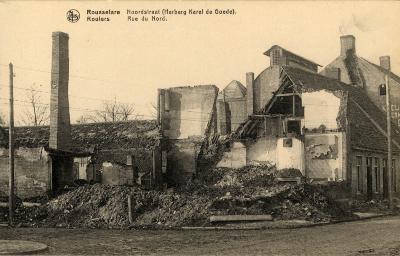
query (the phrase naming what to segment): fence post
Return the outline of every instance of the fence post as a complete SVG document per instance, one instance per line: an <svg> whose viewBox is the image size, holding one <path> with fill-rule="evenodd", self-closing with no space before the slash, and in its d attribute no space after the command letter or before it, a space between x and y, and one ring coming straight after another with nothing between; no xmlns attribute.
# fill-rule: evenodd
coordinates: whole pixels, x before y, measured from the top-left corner
<svg viewBox="0 0 400 256"><path fill-rule="evenodd" d="M130 224L131 224L133 223L133 219L132 210L134 206L134 204L132 200L132 195L128 195L128 219Z"/></svg>

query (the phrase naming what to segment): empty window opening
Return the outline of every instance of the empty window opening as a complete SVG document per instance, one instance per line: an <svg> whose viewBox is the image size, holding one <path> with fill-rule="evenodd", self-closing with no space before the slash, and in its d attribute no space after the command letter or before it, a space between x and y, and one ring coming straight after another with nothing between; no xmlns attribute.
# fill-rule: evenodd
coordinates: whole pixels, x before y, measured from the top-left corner
<svg viewBox="0 0 400 256"><path fill-rule="evenodd" d="M287 123L287 131L288 133L300 135L301 133L301 122L298 120L288 120Z"/></svg>
<svg viewBox="0 0 400 256"><path fill-rule="evenodd" d="M277 114L288 115L298 117L303 117L304 115L304 110L300 96L294 94L290 95L291 93L289 95L279 96L277 96L276 101L272 104L275 104L271 107L270 112L272 114Z"/></svg>
<svg viewBox="0 0 400 256"><path fill-rule="evenodd" d="M368 198L370 198L372 197L373 189L373 183L372 178L373 180L372 167L372 162L373 158L371 157L366 157L366 163L367 185L367 194Z"/></svg>

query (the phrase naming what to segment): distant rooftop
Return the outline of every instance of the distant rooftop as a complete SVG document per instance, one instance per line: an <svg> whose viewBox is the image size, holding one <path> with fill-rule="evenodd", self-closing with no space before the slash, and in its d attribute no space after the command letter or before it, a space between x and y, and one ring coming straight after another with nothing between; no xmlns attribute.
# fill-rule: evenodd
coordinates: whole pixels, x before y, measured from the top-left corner
<svg viewBox="0 0 400 256"><path fill-rule="evenodd" d="M275 49L281 49L283 53L282 55L291 56L296 58L299 59L303 60L313 65L319 66L322 67L319 63L318 65L317 63L305 58L286 49L278 45L275 45L270 48L270 49L263 53L267 56L270 57L271 51Z"/></svg>

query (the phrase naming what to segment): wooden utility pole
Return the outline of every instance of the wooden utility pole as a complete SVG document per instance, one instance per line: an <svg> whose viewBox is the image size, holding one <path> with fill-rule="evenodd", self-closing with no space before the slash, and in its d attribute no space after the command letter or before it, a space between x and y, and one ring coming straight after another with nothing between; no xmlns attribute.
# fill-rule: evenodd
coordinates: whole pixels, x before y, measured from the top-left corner
<svg viewBox="0 0 400 256"><path fill-rule="evenodd" d="M14 201L14 159L14 118L13 95L13 80L14 76L13 69L13 65L11 62L9 65L9 122L9 225L11 226L13 225L14 213L15 202Z"/></svg>
<svg viewBox="0 0 400 256"><path fill-rule="evenodd" d="M393 174L392 167L392 140L391 119L391 107L390 94L389 81L388 74L385 74L386 99L387 117L387 130L388 152L387 168L388 186L388 194L389 208L392 209L393 207L392 188Z"/></svg>

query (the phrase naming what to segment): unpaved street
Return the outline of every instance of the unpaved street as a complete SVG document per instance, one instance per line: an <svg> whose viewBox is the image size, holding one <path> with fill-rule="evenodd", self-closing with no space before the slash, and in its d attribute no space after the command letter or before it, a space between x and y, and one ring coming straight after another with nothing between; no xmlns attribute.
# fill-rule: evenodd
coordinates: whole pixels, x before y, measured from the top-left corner
<svg viewBox="0 0 400 256"><path fill-rule="evenodd" d="M96 254L115 255L119 254L174 255L180 254L187 255L400 255L400 216L375 219L308 228L272 230L220 231L143 231L121 230L40 229L20 228L16 229L0 228L0 239L26 239L45 243L50 247L46 254Z"/></svg>

